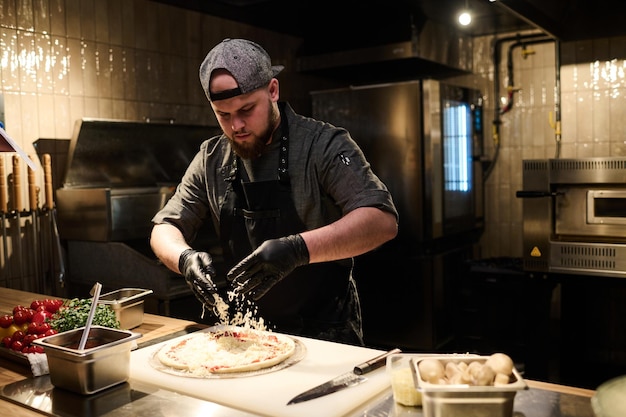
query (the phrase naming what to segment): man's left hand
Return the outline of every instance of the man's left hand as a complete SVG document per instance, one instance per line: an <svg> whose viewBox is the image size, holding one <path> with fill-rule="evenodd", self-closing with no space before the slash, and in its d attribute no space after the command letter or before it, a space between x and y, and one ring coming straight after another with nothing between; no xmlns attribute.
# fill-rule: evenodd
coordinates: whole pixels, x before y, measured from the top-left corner
<svg viewBox="0 0 626 417"><path fill-rule="evenodd" d="M307 246L300 234L296 234L281 238L268 240L263 243L251 254L241 261L228 272L227 277L237 292L244 295L248 294L253 300L258 300L270 290L269 289L298 267L309 263L309 254Z"/></svg>

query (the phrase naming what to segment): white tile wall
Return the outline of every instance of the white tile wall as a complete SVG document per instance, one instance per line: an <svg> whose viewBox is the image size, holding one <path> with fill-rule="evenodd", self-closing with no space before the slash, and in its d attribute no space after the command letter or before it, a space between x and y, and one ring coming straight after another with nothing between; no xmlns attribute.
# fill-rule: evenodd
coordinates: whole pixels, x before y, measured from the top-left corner
<svg viewBox="0 0 626 417"><path fill-rule="evenodd" d="M84 117L135 120L162 119L191 124L217 124L198 80L198 66L210 48L225 37L252 36L266 47L272 56L284 61L299 45L297 38L258 29L147 0L1 0L0 8L0 92L4 97L6 131L28 154L36 155L33 143L40 138L71 139L75 121ZM289 82L289 72L294 71L295 63L284 74L285 82ZM38 181L43 182L43 170L38 170ZM0 156L10 162L11 154L4 153Z"/></svg>
<svg viewBox="0 0 626 417"><path fill-rule="evenodd" d="M481 241L481 253L483 257L522 257L522 202L515 197L515 192L522 187L521 166L523 159L552 158L556 157L555 104L555 43L532 45L534 53L523 58L517 50L513 61L515 86L520 88L511 111L503 115L500 138L501 147L496 168L486 183L486 229ZM560 157L567 158L618 156L626 156L626 37L573 42L561 45L561 138ZM485 47L493 38L475 41L475 72L489 79L493 79L494 66L484 63ZM508 78L506 72L506 52L500 64L500 99L505 100ZM487 135L485 143L487 154L492 156L493 146ZM493 102L487 93L488 108L493 115Z"/></svg>

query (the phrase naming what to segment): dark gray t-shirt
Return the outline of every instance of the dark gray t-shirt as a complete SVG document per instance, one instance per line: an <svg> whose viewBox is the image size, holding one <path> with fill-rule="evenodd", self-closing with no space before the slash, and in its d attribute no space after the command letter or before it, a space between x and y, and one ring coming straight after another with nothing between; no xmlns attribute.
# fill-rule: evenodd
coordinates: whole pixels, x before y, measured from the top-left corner
<svg viewBox="0 0 626 417"><path fill-rule="evenodd" d="M390 194L386 187L372 171L362 152L346 130L332 125L296 114L287 104L284 111L288 121L289 137L288 171L291 183L293 201L300 218L309 230L321 227L337 220L347 213L359 207L375 207L394 214L397 219L397 212ZM179 228L188 242L192 242L204 221L210 217L214 223L215 229L219 232L219 215L228 182L224 179L230 174L236 161L227 138L222 135L213 137L204 142L185 173L173 196L153 218L153 223L169 223ZM278 179L278 140L273 140L277 144L258 159L242 162L251 181Z"/></svg>

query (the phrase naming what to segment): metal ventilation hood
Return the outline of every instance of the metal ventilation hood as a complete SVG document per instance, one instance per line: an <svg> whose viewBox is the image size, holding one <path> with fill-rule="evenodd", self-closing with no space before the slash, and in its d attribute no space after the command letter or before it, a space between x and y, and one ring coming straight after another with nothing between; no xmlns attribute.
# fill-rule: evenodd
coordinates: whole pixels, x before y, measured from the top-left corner
<svg viewBox="0 0 626 417"><path fill-rule="evenodd" d="M363 43L370 46L379 38L385 38L403 26L408 16L423 16L454 28L457 12L465 4L471 9L474 16L471 27L464 29L465 33L475 36L509 33L536 27L562 41L582 40L626 35L623 0L426 0L340 0L240 0L151 0L232 20L300 37L304 40L306 50L301 55L325 52L353 37L363 38ZM320 50L311 52L310 47ZM287 18L277 18L278 14Z"/></svg>
<svg viewBox="0 0 626 417"><path fill-rule="evenodd" d="M471 43L470 37L430 20L422 23L419 30L413 24L410 33L404 40L331 52L300 57L297 61L297 71L308 72L340 79L350 80L351 84L394 81L421 77L438 78L470 72L472 64Z"/></svg>
<svg viewBox="0 0 626 417"><path fill-rule="evenodd" d="M472 37L505 34L537 29L561 41L577 41L626 35L626 26L623 22L624 0L591 1L587 0L400 0L343 0L338 8L336 0L223 0L208 1L194 0L153 0L205 13L296 36L302 39L302 46L296 53L299 71L347 79L358 83L420 76L440 77L468 71L471 65L468 46ZM471 27L461 29L456 26L455 17L464 3L469 7L474 15ZM278 12L288 18L276 19Z"/></svg>
<svg viewBox="0 0 626 417"><path fill-rule="evenodd" d="M532 28L528 23L485 0L372 0L365 2L361 0L343 0L339 8L336 0L219 0L208 2L185 0L157 0L166 3L188 8L296 36L302 39L301 47L295 52L297 59L297 70L304 73L313 73L340 79L349 79L351 83L384 81L428 76L434 78L465 73L471 69L470 43L473 36L492 34L503 30L514 31ZM472 27L461 29L456 25L456 16L465 3L469 6L474 16ZM277 11L287 18L276 19Z"/></svg>

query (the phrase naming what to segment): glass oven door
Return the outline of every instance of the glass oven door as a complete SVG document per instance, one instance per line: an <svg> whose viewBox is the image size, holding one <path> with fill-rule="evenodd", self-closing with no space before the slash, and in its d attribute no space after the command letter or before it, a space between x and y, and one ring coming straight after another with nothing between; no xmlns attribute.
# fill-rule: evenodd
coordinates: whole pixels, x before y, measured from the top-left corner
<svg viewBox="0 0 626 417"><path fill-rule="evenodd" d="M622 226L626 225L626 190L589 190L587 193L587 222L591 224L621 225Z"/></svg>
<svg viewBox="0 0 626 417"><path fill-rule="evenodd" d="M473 122L473 112L471 104L465 100L451 99L444 96L442 100L442 107L443 189L443 226L445 235L468 230L475 226L475 186L473 156L474 145Z"/></svg>

